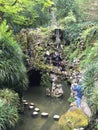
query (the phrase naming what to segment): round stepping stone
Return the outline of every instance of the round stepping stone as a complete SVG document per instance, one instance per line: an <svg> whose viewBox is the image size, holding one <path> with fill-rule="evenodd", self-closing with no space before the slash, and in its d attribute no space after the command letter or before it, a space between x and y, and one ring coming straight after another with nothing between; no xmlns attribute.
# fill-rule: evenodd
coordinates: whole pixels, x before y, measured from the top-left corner
<svg viewBox="0 0 98 130"><path fill-rule="evenodd" d="M38 112L34 111L32 114L33 118L34 117L38 115Z"/></svg>
<svg viewBox="0 0 98 130"><path fill-rule="evenodd" d="M30 106L34 106L34 102L33 104L31 101Z"/></svg>
<svg viewBox="0 0 98 130"><path fill-rule="evenodd" d="M34 111L39 112L41 110L39 108L35 108Z"/></svg>
<svg viewBox="0 0 98 130"><path fill-rule="evenodd" d="M43 117L48 117L48 113L44 112L42 112L41 115Z"/></svg>
<svg viewBox="0 0 98 130"><path fill-rule="evenodd" d="M28 105L28 102L24 102L24 105Z"/></svg>
<svg viewBox="0 0 98 130"><path fill-rule="evenodd" d="M23 100L23 103L28 102L25 100Z"/></svg>
<svg viewBox="0 0 98 130"><path fill-rule="evenodd" d="M29 109L33 109L35 107L31 105L30 104Z"/></svg>
<svg viewBox="0 0 98 130"><path fill-rule="evenodd" d="M55 115L52 117L56 120L59 120L60 116L59 115Z"/></svg>

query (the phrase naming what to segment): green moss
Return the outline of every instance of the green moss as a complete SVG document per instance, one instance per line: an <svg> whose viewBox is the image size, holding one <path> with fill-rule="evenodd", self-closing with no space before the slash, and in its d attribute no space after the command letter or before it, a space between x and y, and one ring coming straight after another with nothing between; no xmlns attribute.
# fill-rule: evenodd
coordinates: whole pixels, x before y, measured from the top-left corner
<svg viewBox="0 0 98 130"><path fill-rule="evenodd" d="M63 115L61 117L59 121L59 124L62 130L71 130L75 128L83 127L88 125L88 121L89 121L88 117L80 110L82 109L77 109L73 111L69 111Z"/></svg>
<svg viewBox="0 0 98 130"><path fill-rule="evenodd" d="M75 100L74 99L73 97L69 97L68 100L69 103L71 103Z"/></svg>

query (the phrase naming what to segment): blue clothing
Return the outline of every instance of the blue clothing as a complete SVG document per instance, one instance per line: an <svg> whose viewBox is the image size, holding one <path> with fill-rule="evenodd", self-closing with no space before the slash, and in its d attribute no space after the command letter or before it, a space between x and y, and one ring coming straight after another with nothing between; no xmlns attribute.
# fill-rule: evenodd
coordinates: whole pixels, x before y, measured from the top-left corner
<svg viewBox="0 0 98 130"><path fill-rule="evenodd" d="M75 85L73 88L73 90L77 92L77 98L76 99L77 105L79 108L81 104L82 94L81 86L79 85Z"/></svg>
<svg viewBox="0 0 98 130"><path fill-rule="evenodd" d="M78 98L82 98L82 93L81 86L79 85L76 86L76 84L73 88L73 90L77 92L77 96Z"/></svg>
<svg viewBox="0 0 98 130"><path fill-rule="evenodd" d="M81 105L81 98L78 98L77 96L76 102L78 107L82 106Z"/></svg>

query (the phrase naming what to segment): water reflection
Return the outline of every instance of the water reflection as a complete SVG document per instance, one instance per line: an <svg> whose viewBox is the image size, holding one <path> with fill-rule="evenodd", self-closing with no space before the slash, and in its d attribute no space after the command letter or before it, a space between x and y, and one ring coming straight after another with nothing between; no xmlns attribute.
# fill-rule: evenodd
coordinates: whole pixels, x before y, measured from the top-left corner
<svg viewBox="0 0 98 130"><path fill-rule="evenodd" d="M56 98L54 98L46 97L45 93L45 89L40 87L30 87L26 93L25 92L24 99L25 99L29 102L32 102L36 105L34 106L40 108L40 111L38 116L36 117L32 117L32 114L33 110L29 110L28 107L25 112L21 117L19 122L14 130L59 130L58 121L55 121L53 118L53 117L56 113L56 115L61 115L67 111L69 106L68 102L67 101L67 100L69 96L69 89L68 87L64 87L63 89L64 91L64 95L63 97L58 99ZM46 112L50 114L49 115L47 118L42 118L41 115L42 112Z"/></svg>

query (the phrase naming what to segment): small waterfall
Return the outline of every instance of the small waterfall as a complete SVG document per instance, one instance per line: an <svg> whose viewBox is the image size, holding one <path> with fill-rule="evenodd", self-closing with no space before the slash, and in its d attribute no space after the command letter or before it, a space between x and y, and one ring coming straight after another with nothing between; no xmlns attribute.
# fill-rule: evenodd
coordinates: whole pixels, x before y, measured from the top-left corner
<svg viewBox="0 0 98 130"><path fill-rule="evenodd" d="M55 9L51 8L51 27L57 28L57 24L55 12Z"/></svg>
<svg viewBox="0 0 98 130"><path fill-rule="evenodd" d="M57 47L56 45L57 49L61 48L61 41L60 36L61 38L60 29L55 29L55 33L56 41L55 40Z"/></svg>

